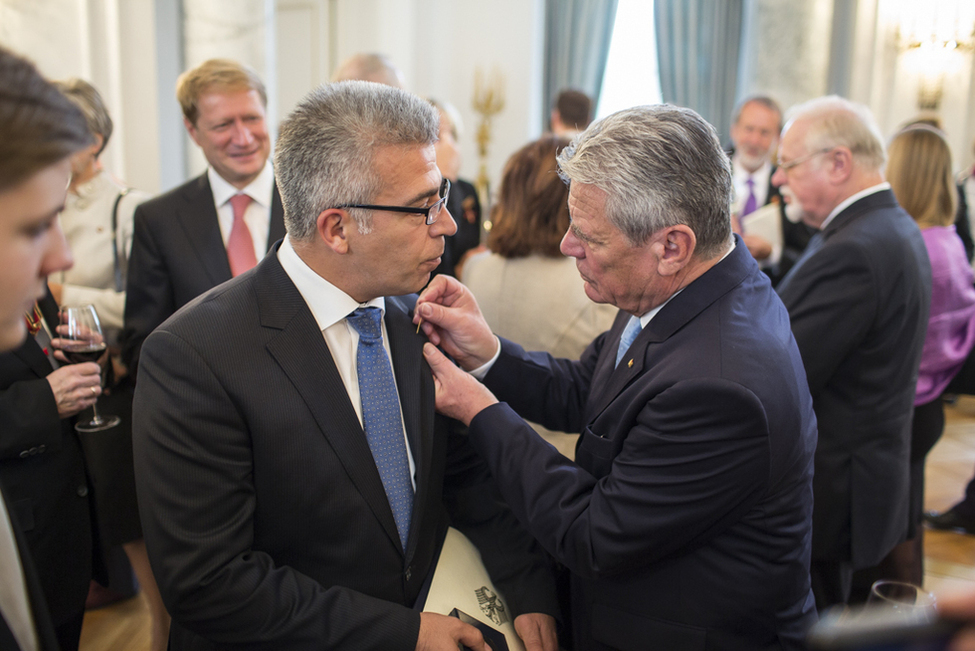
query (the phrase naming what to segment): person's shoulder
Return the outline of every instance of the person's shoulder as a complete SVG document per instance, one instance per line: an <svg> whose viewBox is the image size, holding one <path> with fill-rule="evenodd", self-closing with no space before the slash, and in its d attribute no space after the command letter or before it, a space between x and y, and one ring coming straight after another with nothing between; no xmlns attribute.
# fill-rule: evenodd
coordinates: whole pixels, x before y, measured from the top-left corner
<svg viewBox="0 0 975 651"><path fill-rule="evenodd" d="M178 186L151 198L144 199L140 204L140 212L144 214L149 218L154 215L161 214L165 215L176 205L180 204L198 195L202 190L204 186L209 187L205 174L191 179Z"/></svg>

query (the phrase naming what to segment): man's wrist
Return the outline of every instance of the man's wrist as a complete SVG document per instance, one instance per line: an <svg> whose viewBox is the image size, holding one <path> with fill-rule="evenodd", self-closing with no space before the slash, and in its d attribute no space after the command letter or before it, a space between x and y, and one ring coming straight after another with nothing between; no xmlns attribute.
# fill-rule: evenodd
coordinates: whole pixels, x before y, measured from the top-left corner
<svg viewBox="0 0 975 651"><path fill-rule="evenodd" d="M500 356L501 348L501 344L499 339L496 335L492 335L496 345L495 352L488 361L475 368L468 371L472 376L479 380L483 380Z"/></svg>

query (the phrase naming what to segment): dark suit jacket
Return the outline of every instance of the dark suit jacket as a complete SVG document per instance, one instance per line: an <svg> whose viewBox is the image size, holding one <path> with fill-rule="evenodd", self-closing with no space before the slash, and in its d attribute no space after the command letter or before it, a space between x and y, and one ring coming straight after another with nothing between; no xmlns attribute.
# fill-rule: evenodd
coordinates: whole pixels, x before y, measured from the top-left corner
<svg viewBox="0 0 975 651"><path fill-rule="evenodd" d="M886 189L857 201L834 218L822 233L822 247L810 244L810 254L799 261L777 289L791 316L792 327L803 359L819 425L814 484L815 498L813 559L853 562L855 568L875 566L906 535L908 523L908 465L913 404L920 358L927 327L931 296L931 267L920 231L912 218L898 206L892 192Z"/></svg>
<svg viewBox="0 0 975 651"><path fill-rule="evenodd" d="M172 649L415 649L420 615L411 608L431 567L448 519L473 540L514 612L555 612L554 588L540 549L501 504L486 469L462 435L448 431L448 421L435 416L432 375L422 356L423 337L411 322L412 299L387 298L385 319L406 428L416 466L417 490L408 547L404 555L384 489L359 421L316 321L276 257L277 246L256 268L194 301L155 331L145 343L135 402L134 446L141 515L150 558L163 598L173 617Z"/></svg>
<svg viewBox="0 0 975 651"><path fill-rule="evenodd" d="M546 548L572 571L574 638L579 649L798 649L816 614L809 579L812 501L812 463L817 433L812 403L785 310L739 237L734 251L666 304L639 335L618 368L614 368L617 347L629 315L621 313L612 329L595 340L578 362L525 351L508 341L484 381L503 403L484 410L471 422L470 439L487 461L513 511ZM552 429L581 432L574 465L533 433L515 413Z"/></svg>
<svg viewBox="0 0 975 651"><path fill-rule="evenodd" d="M43 592L43 588L31 558L29 546L17 521L12 515L10 503L6 501L6 496L0 493L0 499L4 499L4 503L8 513L11 517L11 524L24 575L28 599L34 621L34 625L39 645L40 651L58 651L58 641ZM0 649L7 651L18 651L22 648L18 644L5 618L0 615Z"/></svg>
<svg viewBox="0 0 975 651"><path fill-rule="evenodd" d="M0 355L0 477L10 512L22 531L36 568L54 624L60 625L83 612L93 567L92 515L88 498L89 488L81 446L73 427L74 419L59 417L54 396L46 377L54 369L32 336L17 349ZM58 325L57 305L49 294L41 304L43 315L52 331Z"/></svg>
<svg viewBox="0 0 975 651"><path fill-rule="evenodd" d="M123 358L133 371L137 366L140 347L148 334L181 307L199 295L232 277L207 174L204 174L136 208L134 219L133 240L128 269L124 330L122 334ZM268 247L284 236L283 207L275 184L272 200Z"/></svg>

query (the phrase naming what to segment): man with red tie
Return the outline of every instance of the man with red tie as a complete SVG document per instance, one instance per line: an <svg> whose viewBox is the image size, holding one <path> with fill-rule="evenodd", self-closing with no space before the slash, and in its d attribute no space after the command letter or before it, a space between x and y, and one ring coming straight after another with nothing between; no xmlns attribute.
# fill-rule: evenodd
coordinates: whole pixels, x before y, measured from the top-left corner
<svg viewBox="0 0 975 651"><path fill-rule="evenodd" d="M135 367L144 338L175 311L203 292L252 268L274 242L284 236L283 211L269 159L271 144L266 125L266 89L255 71L232 60L211 59L179 76L176 91L189 135L202 150L209 168L200 176L140 206L136 211L128 279L123 354L131 369Z"/></svg>

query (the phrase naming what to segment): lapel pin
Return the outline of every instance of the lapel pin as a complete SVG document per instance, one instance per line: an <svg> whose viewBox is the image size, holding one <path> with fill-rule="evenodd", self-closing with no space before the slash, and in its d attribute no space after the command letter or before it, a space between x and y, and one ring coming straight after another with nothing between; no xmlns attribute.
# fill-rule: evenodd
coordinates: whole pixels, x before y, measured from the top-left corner
<svg viewBox="0 0 975 651"><path fill-rule="evenodd" d="M634 360L632 359L630 359L628 363L628 368L632 368L633 364L634 364Z"/></svg>

